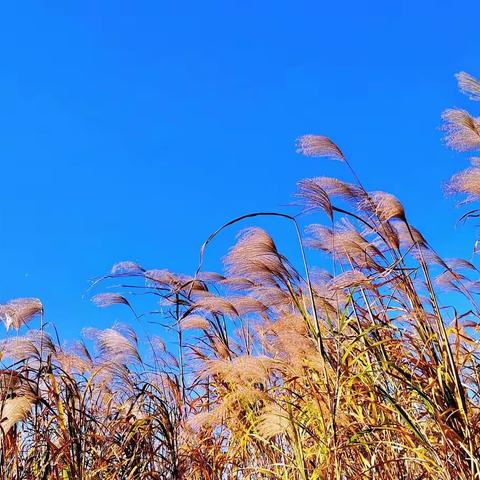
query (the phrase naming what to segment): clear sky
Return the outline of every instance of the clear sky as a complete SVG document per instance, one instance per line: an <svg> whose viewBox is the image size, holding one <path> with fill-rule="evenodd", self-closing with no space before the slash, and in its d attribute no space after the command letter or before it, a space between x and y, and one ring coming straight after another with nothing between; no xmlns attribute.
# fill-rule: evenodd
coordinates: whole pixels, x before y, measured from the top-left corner
<svg viewBox="0 0 480 480"><path fill-rule="evenodd" d="M274 1L68 1L4 2L0 19L0 145L2 172L0 195L0 301L33 295L43 300L49 321L55 322L66 336L76 335L83 325L105 326L123 314L100 311L83 297L89 281L122 260L135 260L149 268L165 268L186 273L195 269L199 246L212 230L237 215L258 210L288 211L296 181L308 176L337 175L349 178L340 165L295 154L294 139L305 132L329 135L344 151L369 189L390 191L402 199L412 223L422 230L443 256L470 256L476 228L454 228L460 212L442 193L441 185L456 171L467 166L465 157L448 150L441 142L440 112L450 106L478 107L457 91L453 75L461 69L480 76L480 2L476 1ZM255 223L270 227L284 249L293 248L293 236L289 226L272 221ZM208 253L207 263L214 268L234 237L234 231L222 235Z"/></svg>

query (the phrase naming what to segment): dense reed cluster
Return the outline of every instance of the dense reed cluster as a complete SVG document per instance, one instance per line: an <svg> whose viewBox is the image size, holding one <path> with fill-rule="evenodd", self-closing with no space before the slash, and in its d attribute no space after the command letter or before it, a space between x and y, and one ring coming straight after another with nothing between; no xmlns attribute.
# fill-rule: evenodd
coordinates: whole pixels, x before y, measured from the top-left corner
<svg viewBox="0 0 480 480"><path fill-rule="evenodd" d="M137 334L131 326L117 324L106 330L85 329L83 341L62 345L47 326L42 304L36 299L16 299L0 307L0 315L8 331L1 345L3 368L0 372L0 479L109 479L276 480L361 480L480 479L480 311L476 301L478 271L472 262L460 258L442 259L409 220L400 201L389 193L365 190L343 152L329 138L308 134L298 140L298 153L342 161L353 183L326 177L309 178L299 182L296 198L303 215L312 214L314 221L303 234L294 215L275 213L253 213L227 223L205 242L200 255L222 229L255 216L278 216L290 223L297 235L302 264L297 266L279 252L273 239L261 228L244 229L226 256L222 273L203 272L202 264L192 276L145 268L133 262L119 262L95 287L115 282L117 291L97 294L93 299L100 307L123 305L141 325ZM447 110L444 115L447 144L461 151L480 150L480 120L461 110ZM453 177L446 190L466 196L465 203L480 197L480 160L473 158L471 167ZM480 82L463 72L458 77L460 88L475 100L480 100ZM135 301L140 294L154 303L153 312L138 315ZM322 252L321 266L308 264L306 248ZM155 329L144 319L155 318ZM464 216L477 216L473 208Z"/></svg>

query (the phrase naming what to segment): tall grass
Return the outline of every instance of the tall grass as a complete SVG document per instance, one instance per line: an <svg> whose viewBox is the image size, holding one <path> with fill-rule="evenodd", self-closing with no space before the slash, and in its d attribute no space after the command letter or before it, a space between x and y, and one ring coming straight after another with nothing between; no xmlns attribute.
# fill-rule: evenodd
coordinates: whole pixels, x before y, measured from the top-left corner
<svg viewBox="0 0 480 480"><path fill-rule="evenodd" d="M260 212L233 220L213 234L201 248L201 255L220 230L257 215L274 215L291 224L298 237L298 246L303 262L300 269L281 254L267 232L259 228L244 229L226 257L224 273L197 271L191 277L162 270L148 270L132 262L120 262L102 280L101 285L114 279L119 291L93 297L98 306L124 305L143 326L146 315L136 313L135 299L141 294L152 299L158 337L142 326L137 334L131 327L117 324L107 330L85 329L83 340L65 347L44 329L43 308L38 299L18 299L0 307L0 314L7 328L14 331L2 341L0 479L181 479L204 480L243 479L301 480L400 479L480 479L480 359L477 267L464 259L442 259L408 219L400 200L385 192L367 192L343 152L328 138L311 134L298 139L299 154L330 158L344 163L353 183L323 176L300 181L296 195L303 213L315 216L303 237L295 215ZM462 151L480 150L480 121L463 110L447 110L444 115L447 144ZM480 195L480 161L474 157L470 168L454 176L447 186L449 192L466 194L465 202L476 201ZM460 88L475 100L480 99L480 82L463 72L458 77ZM323 268L309 266L304 248L324 252ZM41 329L28 329L36 317ZM464 218L479 215L473 207ZM164 345L162 335L175 339Z"/></svg>

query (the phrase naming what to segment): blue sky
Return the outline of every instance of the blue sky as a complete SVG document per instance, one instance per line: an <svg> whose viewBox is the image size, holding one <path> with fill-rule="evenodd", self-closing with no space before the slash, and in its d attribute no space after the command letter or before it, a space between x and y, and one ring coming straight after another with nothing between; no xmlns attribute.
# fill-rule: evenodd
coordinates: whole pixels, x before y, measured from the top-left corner
<svg viewBox="0 0 480 480"><path fill-rule="evenodd" d="M335 175L350 178L341 165L322 160L302 158L295 153L294 139L304 133L327 134L340 145L369 189L391 191L403 201L410 219L444 256L470 256L475 234L475 227L454 228L460 212L441 192L442 183L467 164L466 157L450 151L441 144L440 112L449 106L476 108L457 91L453 75L461 69L480 76L478 23L480 3L476 1L380 1L365 2L283 1L153 1L135 2L87 1L81 2L11 2L4 4L0 22L1 59L0 64L0 148L2 163L2 182L0 192L0 302L16 297L35 296L44 301L48 319L58 325L65 336L75 336L84 325L104 327L124 313L99 311L84 296L89 281L122 260L135 260L149 268L165 268L186 273L195 270L200 243L218 226L237 215L258 210L288 211L296 181L308 176ZM290 227L279 221L254 222L270 228L281 247L292 252L294 237ZM207 265L214 269L234 238L235 230L221 235L207 254Z"/></svg>

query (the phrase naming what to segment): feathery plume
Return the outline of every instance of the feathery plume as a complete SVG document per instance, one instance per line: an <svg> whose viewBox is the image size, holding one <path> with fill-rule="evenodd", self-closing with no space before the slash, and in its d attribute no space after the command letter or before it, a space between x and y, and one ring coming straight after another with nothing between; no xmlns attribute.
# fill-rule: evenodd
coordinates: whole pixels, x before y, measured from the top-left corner
<svg viewBox="0 0 480 480"><path fill-rule="evenodd" d="M187 282L191 281L191 277L186 276L184 275L174 274L167 270L163 269L152 269L144 272L144 276L147 286L155 288L167 288L171 290L178 290L181 286L186 284Z"/></svg>
<svg viewBox="0 0 480 480"><path fill-rule="evenodd" d="M166 346L164 342L159 336L155 335L150 338L150 342L149 343L151 348L156 352L165 352L166 350Z"/></svg>
<svg viewBox="0 0 480 480"><path fill-rule="evenodd" d="M303 135L297 139L297 152L306 156L319 157L326 157L340 161L345 161L345 158L342 152L339 148L333 141L326 137L321 135Z"/></svg>
<svg viewBox="0 0 480 480"><path fill-rule="evenodd" d="M305 181L307 187L309 186L313 189L321 189L327 194L329 198L338 197L344 200L352 202L361 201L365 196L364 190L352 183L342 181L336 178L328 177L315 177L300 181L299 184L300 188Z"/></svg>
<svg viewBox="0 0 480 480"><path fill-rule="evenodd" d="M465 72L460 72L455 75L458 82L459 89L464 93L468 95L471 100L476 100L476 101L480 100L480 81L476 78Z"/></svg>
<svg viewBox="0 0 480 480"><path fill-rule="evenodd" d="M289 293L282 289L277 287L263 286L262 287L258 286L253 292L252 290L252 295L259 300L261 304L278 312L282 311L290 311L292 307L292 299Z"/></svg>
<svg viewBox="0 0 480 480"><path fill-rule="evenodd" d="M319 249L331 254L335 254L339 259L351 262L358 268L364 268L381 269L375 258L383 261L384 257L380 250L372 243L366 240L349 222L345 221L334 230L321 225L315 224L308 226L306 230L311 236L307 241L307 245L315 249Z"/></svg>
<svg viewBox="0 0 480 480"><path fill-rule="evenodd" d="M12 327L18 330L22 326L26 324L36 316L43 313L43 306L39 299L35 298L19 298L10 301L3 305L0 305L0 318L3 322L7 330L8 330Z"/></svg>
<svg viewBox="0 0 480 480"><path fill-rule="evenodd" d="M447 265L443 259L429 247L419 245L411 251L411 256L418 261L424 260L427 264L432 265L438 265L446 269L448 269Z"/></svg>
<svg viewBox="0 0 480 480"><path fill-rule="evenodd" d="M466 194L467 198L463 201L467 203L475 201L480 197L480 167L471 167L456 174L452 177L446 187L447 193L454 194Z"/></svg>
<svg viewBox="0 0 480 480"><path fill-rule="evenodd" d="M232 304L239 315L246 315L254 313L263 313L268 309L262 302L257 299L250 296L236 296L234 297L228 297L229 302Z"/></svg>
<svg viewBox="0 0 480 480"><path fill-rule="evenodd" d="M278 252L274 242L267 232L260 228L249 228L240 233L239 239L234 247L231 248L224 262L228 273L233 276L244 277L256 283L265 284L276 284L278 279L284 282L293 276L294 272L289 268L287 260Z"/></svg>
<svg viewBox="0 0 480 480"><path fill-rule="evenodd" d="M205 373L221 377L224 381L239 385L251 383L265 383L269 377L271 372L278 364L276 361L265 356L259 356L243 355L229 360L208 360L205 364Z"/></svg>
<svg viewBox="0 0 480 480"><path fill-rule="evenodd" d="M85 373L90 371L93 365L90 359L79 355L74 352L70 351L70 352L61 351L56 354L56 360L63 370L70 373L74 372Z"/></svg>
<svg viewBox="0 0 480 480"><path fill-rule="evenodd" d="M121 295L116 293L103 293L95 295L92 299L92 302L96 304L99 307L104 308L113 305L120 304L124 304L130 307L130 305L127 299Z"/></svg>
<svg viewBox="0 0 480 480"><path fill-rule="evenodd" d="M447 270L439 274L435 279L435 284L447 291L461 291L456 282L468 280L465 276L451 271Z"/></svg>
<svg viewBox="0 0 480 480"><path fill-rule="evenodd" d="M207 291L200 292L195 292L195 299L193 304L192 309L197 310L203 311L214 314L230 316L238 316L238 313L234 306L226 299L220 296L215 295Z"/></svg>
<svg viewBox="0 0 480 480"><path fill-rule="evenodd" d="M405 220L405 213L404 208L400 201L392 194L380 191L373 192L369 192L368 197L363 200L359 203L359 208L376 216L383 222L387 221L394 218Z"/></svg>
<svg viewBox="0 0 480 480"><path fill-rule="evenodd" d="M326 191L313 179L304 179L298 183L298 191L296 194L303 202L305 206L305 210L310 210L319 209L324 211L330 219L333 219L333 208L329 197Z"/></svg>
<svg viewBox="0 0 480 480"><path fill-rule="evenodd" d="M470 262L462 258L448 258L450 259L445 259L445 263L447 264L450 269L457 270L477 270L477 268Z"/></svg>
<svg viewBox="0 0 480 480"><path fill-rule="evenodd" d="M446 122L443 127L443 130L447 132L445 139L446 142L450 147L459 151L477 150L480 146L480 120L471 116L467 111L458 109L449 109L444 112L442 116L443 120Z"/></svg>
<svg viewBox="0 0 480 480"><path fill-rule="evenodd" d="M270 404L264 408L258 419L258 422L256 426L259 433L263 438L269 439L275 436L290 433L291 427L289 416L287 412L283 408L276 404Z"/></svg>
<svg viewBox="0 0 480 480"><path fill-rule="evenodd" d="M131 261L124 261L116 263L112 268L110 273L113 275L135 275L142 274L145 270L140 265L135 262Z"/></svg>
<svg viewBox="0 0 480 480"><path fill-rule="evenodd" d="M362 272L358 270L349 270L338 275L333 278L331 282L332 289L342 289L340 290L361 286L369 288L374 288L369 278Z"/></svg>
<svg viewBox="0 0 480 480"><path fill-rule="evenodd" d="M194 330L192 329L208 330L209 326L209 322L205 317L198 315L192 315L185 316L180 322L180 326L181 330Z"/></svg>
<svg viewBox="0 0 480 480"><path fill-rule="evenodd" d="M199 272L197 276L197 279L207 283L215 283L213 284L219 283L225 280L225 276L215 272Z"/></svg>
<svg viewBox="0 0 480 480"><path fill-rule="evenodd" d="M125 362L132 361L141 363L141 359L137 349L137 339L135 333L130 328L122 326L122 332L119 325L116 325L112 328L101 330L93 328L85 328L82 332L85 337L94 341L102 360L107 361Z"/></svg>
<svg viewBox="0 0 480 480"><path fill-rule="evenodd" d="M227 276L225 279L220 281L219 285L230 291L236 292L252 290L256 288L256 284L251 280L243 277Z"/></svg>
<svg viewBox="0 0 480 480"><path fill-rule="evenodd" d="M25 335L6 338L0 342L0 349L4 357L13 359L15 361L21 361L31 359L39 360L42 353L45 357L49 354L55 354L57 350L52 339L45 331L39 330L29 330Z"/></svg>
<svg viewBox="0 0 480 480"><path fill-rule="evenodd" d="M9 398L1 403L0 410L0 427L3 431L4 434L8 433L10 430L16 423L25 419L33 406L35 399L35 395L25 393L25 394L16 396L12 398Z"/></svg>
<svg viewBox="0 0 480 480"><path fill-rule="evenodd" d="M414 227L403 222L396 222L391 224L397 233L399 241L401 246L406 247L410 247L414 243L421 246L426 246L426 240L418 229Z"/></svg>

